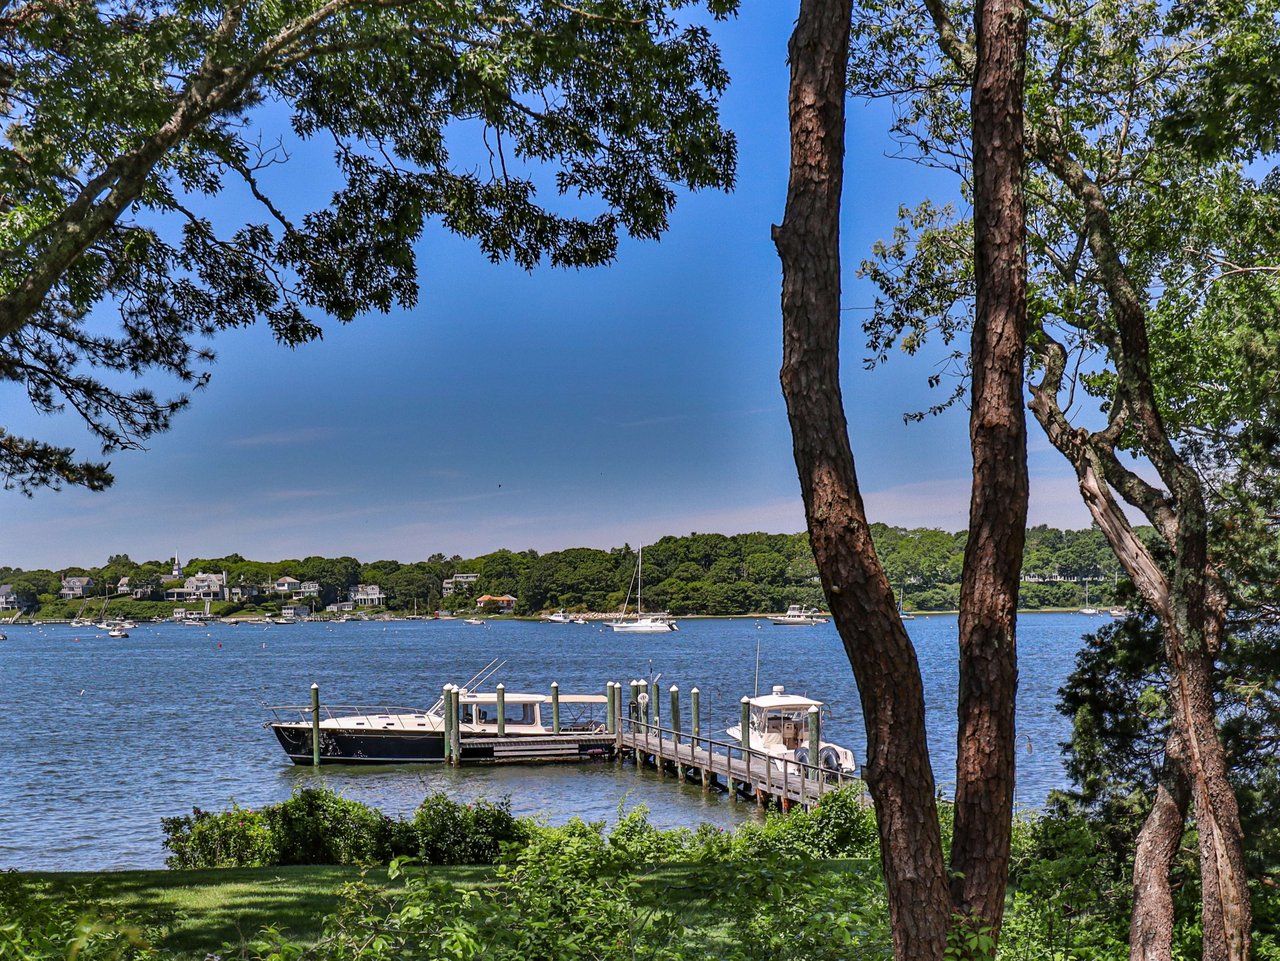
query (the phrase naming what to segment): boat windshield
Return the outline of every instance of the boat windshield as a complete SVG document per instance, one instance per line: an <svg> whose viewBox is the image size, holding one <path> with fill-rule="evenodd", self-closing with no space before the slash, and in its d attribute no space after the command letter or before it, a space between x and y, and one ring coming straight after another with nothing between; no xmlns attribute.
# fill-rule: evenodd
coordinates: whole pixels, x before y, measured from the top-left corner
<svg viewBox="0 0 1280 961"><path fill-rule="evenodd" d="M504 703L504 722L508 725L534 725L538 723L537 705L532 703ZM496 724L498 716L496 703L463 705L463 723ZM471 717L467 718L470 711Z"/></svg>

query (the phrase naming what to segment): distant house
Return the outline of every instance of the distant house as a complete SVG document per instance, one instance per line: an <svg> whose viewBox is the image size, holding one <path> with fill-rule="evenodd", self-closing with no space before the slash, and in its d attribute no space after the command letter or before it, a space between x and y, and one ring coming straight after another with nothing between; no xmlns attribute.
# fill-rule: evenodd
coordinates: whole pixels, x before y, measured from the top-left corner
<svg viewBox="0 0 1280 961"><path fill-rule="evenodd" d="M0 586L0 611L20 610L18 598L11 585L4 584Z"/></svg>
<svg viewBox="0 0 1280 961"><path fill-rule="evenodd" d="M302 583L297 579L286 575L277 579L272 586L272 591L278 594L293 596L299 589Z"/></svg>
<svg viewBox="0 0 1280 961"><path fill-rule="evenodd" d="M255 585L237 585L229 589L229 598L233 601L241 602L258 596L260 592L260 588Z"/></svg>
<svg viewBox="0 0 1280 961"><path fill-rule="evenodd" d="M327 605L325 611L331 613L344 613L353 611L355 606L353 601L343 601Z"/></svg>
<svg viewBox="0 0 1280 961"><path fill-rule="evenodd" d="M76 599L83 598L94 585L92 578L85 576L74 576L72 577L62 577L61 582L61 589L58 595L64 599Z"/></svg>
<svg viewBox="0 0 1280 961"><path fill-rule="evenodd" d="M303 618L309 616L311 612L310 606L304 604L284 604L281 609L282 616L287 617Z"/></svg>
<svg viewBox="0 0 1280 961"><path fill-rule="evenodd" d="M130 576L127 575L120 578L116 586L115 593L119 595L128 595L135 599L140 600L149 598L152 593L151 587L147 583L134 584Z"/></svg>
<svg viewBox="0 0 1280 961"><path fill-rule="evenodd" d="M475 573L460 573L446 579L442 582L442 594L446 597L451 595L457 590L474 584L478 579L480 575Z"/></svg>
<svg viewBox="0 0 1280 961"><path fill-rule="evenodd" d="M227 598L226 573L211 573L199 572L195 575L186 578L182 586L168 588L165 593L165 601L204 601L223 600Z"/></svg>
<svg viewBox="0 0 1280 961"><path fill-rule="evenodd" d="M308 597L319 597L320 593L320 584L314 581L301 582L296 592L296 595L303 598Z"/></svg>
<svg viewBox="0 0 1280 961"><path fill-rule="evenodd" d="M499 613L512 613L517 599L509 595L494 596L494 595L485 594L478 598L476 604L476 609L481 609L490 604L495 604Z"/></svg>
<svg viewBox="0 0 1280 961"><path fill-rule="evenodd" d="M351 595L352 602L357 606L364 607L383 606L386 602L386 596L381 587L375 584L360 584Z"/></svg>

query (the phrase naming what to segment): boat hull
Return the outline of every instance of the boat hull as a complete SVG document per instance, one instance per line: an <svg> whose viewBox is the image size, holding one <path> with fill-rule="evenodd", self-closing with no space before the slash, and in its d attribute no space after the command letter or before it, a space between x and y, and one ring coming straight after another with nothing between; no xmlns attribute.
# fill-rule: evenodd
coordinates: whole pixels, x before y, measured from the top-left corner
<svg viewBox="0 0 1280 961"><path fill-rule="evenodd" d="M444 761L444 735L442 731L370 730L355 731L322 727L320 739L320 763L325 764L384 764L439 763ZM288 757L297 765L309 765L313 763L312 729L304 724L272 723L271 727Z"/></svg>

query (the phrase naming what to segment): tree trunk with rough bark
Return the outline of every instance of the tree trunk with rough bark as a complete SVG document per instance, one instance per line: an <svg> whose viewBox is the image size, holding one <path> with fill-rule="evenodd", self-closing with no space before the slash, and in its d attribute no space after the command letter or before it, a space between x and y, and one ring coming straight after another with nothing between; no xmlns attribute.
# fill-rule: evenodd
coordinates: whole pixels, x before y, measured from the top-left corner
<svg viewBox="0 0 1280 961"><path fill-rule="evenodd" d="M1176 730L1169 733L1155 801L1137 837L1133 875L1134 904L1131 916L1130 939L1130 961L1168 961L1172 952L1172 938L1175 919L1170 873L1183 836L1190 792L1184 768L1185 762L1181 738Z"/></svg>
<svg viewBox="0 0 1280 961"><path fill-rule="evenodd" d="M1028 503L1023 371L1026 336L1026 286L1023 121L1023 98L1026 31L1025 0L980 0L975 17L977 59L971 101L973 158L976 310L971 352L973 382L970 429L973 469L969 529L962 580L959 625L960 653L955 821L951 855L953 909L998 939L1007 888L1014 781L1014 717L1017 681L1016 616Z"/></svg>
<svg viewBox="0 0 1280 961"><path fill-rule="evenodd" d="M852 0L802 0L790 46L791 171L784 220L773 232L783 268L782 308L784 337L781 377L812 546L826 595L860 691L867 738L867 757L863 772L876 809L895 956L900 961L937 961L945 952L950 908L932 773L928 756L922 684L914 649L897 614L892 589L876 555L858 488L839 383L840 281L839 218L843 174L845 82Z"/></svg>

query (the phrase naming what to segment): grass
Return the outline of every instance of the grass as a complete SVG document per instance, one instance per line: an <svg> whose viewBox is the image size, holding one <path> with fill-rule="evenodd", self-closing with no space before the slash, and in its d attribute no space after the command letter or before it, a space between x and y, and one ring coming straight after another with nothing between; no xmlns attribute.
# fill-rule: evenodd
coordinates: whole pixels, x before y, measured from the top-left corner
<svg viewBox="0 0 1280 961"><path fill-rule="evenodd" d="M207 953L219 953L224 944L240 944L268 924L305 943L313 943L321 934L323 918L338 907L341 886L360 877L359 868L336 866L289 866L283 867L170 871L166 870L89 873L40 872L20 875L34 885L48 883L47 896L53 897L77 887L91 887L97 899L108 900L132 909L173 917L169 935L156 947L184 956L203 959ZM431 868L432 874L457 884L472 886L484 882L492 873L491 866ZM369 880L386 882L385 869L370 870Z"/></svg>

